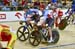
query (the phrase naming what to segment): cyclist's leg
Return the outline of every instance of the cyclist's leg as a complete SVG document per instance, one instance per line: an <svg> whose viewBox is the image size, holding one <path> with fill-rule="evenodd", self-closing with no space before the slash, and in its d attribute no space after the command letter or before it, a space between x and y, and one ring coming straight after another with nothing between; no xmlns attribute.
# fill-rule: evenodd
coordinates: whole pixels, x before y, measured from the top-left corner
<svg viewBox="0 0 75 49"><path fill-rule="evenodd" d="M31 20L32 22L32 18L27 18L27 19L26 23L28 27L30 25L32 29Z"/></svg>
<svg viewBox="0 0 75 49"><path fill-rule="evenodd" d="M31 18L26 18L26 22L28 26L29 25L31 20Z"/></svg>
<svg viewBox="0 0 75 49"><path fill-rule="evenodd" d="M52 35L52 28L51 28L54 22L54 21L51 17L51 20L50 18L48 24L48 28L49 36L50 38L48 42L53 42Z"/></svg>

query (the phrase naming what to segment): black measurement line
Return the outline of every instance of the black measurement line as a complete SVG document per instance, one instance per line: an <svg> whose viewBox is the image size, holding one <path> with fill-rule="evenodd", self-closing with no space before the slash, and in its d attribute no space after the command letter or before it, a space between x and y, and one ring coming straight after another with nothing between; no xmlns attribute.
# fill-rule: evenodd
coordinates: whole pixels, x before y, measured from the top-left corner
<svg viewBox="0 0 75 49"><path fill-rule="evenodd" d="M75 45L75 43L71 43L69 44L65 44L61 45L51 46L51 45L47 47L39 48L41 49L45 49L52 48L63 47L68 46Z"/></svg>

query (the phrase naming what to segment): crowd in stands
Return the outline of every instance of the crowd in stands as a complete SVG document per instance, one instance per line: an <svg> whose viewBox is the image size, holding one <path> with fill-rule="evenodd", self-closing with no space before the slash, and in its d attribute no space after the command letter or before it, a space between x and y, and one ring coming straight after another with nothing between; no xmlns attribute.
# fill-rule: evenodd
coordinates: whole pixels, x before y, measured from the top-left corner
<svg viewBox="0 0 75 49"><path fill-rule="evenodd" d="M49 5L50 7L51 2L46 2L48 3L42 2L38 2L40 1L33 2L30 0L0 0L0 11L8 11L19 10L23 10L21 9L25 6L29 6L30 8L34 6L38 7L37 8L41 7L45 8L46 7L47 9ZM58 2L56 3L59 8L62 8L63 6L64 5L60 2ZM67 5L68 5L68 4L67 3Z"/></svg>

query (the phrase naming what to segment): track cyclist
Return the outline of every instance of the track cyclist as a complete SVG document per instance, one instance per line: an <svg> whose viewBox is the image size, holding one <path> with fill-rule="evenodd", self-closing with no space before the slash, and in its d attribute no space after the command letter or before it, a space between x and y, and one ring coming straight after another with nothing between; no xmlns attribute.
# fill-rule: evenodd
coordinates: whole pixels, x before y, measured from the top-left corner
<svg viewBox="0 0 75 49"><path fill-rule="evenodd" d="M45 32L46 28L45 29L46 23L48 24L48 28L49 36L50 37L48 41L49 43L52 42L53 42L52 33L52 26L54 23L54 21L55 17L53 16L57 16L57 13L52 13L56 11L54 11L56 8L54 6L53 10L47 10L49 9L43 10L42 14L43 12L43 17L41 17L39 23L38 21L38 25L42 26L43 31L44 30L43 34Z"/></svg>
<svg viewBox="0 0 75 49"><path fill-rule="evenodd" d="M69 8L65 14L69 14L69 15L68 19L72 14L75 14L75 0L72 1L72 6L70 7Z"/></svg>
<svg viewBox="0 0 75 49"><path fill-rule="evenodd" d="M39 15L39 9L38 11L37 7L34 7L30 9L29 10L28 6L25 6L23 10L25 12L24 15L24 21L26 21L28 25L30 25L32 20L33 21L36 23L38 22L40 18Z"/></svg>
<svg viewBox="0 0 75 49"><path fill-rule="evenodd" d="M10 49L14 48L14 44L17 39L16 33L15 35L14 33L10 31L10 27L9 26L0 24L0 48ZM1 44L6 42L8 43L6 45L5 44ZM4 45L6 46L2 46Z"/></svg>

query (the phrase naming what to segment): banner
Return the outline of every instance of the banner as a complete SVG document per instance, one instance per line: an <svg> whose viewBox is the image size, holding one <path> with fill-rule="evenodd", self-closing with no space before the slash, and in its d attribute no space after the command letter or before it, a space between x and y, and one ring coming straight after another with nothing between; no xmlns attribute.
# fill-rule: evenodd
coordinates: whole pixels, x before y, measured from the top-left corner
<svg viewBox="0 0 75 49"><path fill-rule="evenodd" d="M24 21L24 11L0 11L0 22L5 21L20 21L20 20ZM63 9L65 10L60 10L63 11L63 16L61 17L64 17L68 15L64 13L69 9Z"/></svg>
<svg viewBox="0 0 75 49"><path fill-rule="evenodd" d="M24 12L22 11L11 11L13 12L9 11L0 11L0 21L15 21L24 20Z"/></svg>

